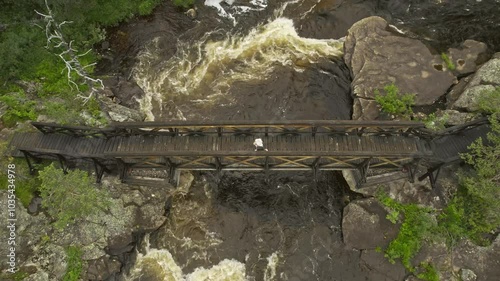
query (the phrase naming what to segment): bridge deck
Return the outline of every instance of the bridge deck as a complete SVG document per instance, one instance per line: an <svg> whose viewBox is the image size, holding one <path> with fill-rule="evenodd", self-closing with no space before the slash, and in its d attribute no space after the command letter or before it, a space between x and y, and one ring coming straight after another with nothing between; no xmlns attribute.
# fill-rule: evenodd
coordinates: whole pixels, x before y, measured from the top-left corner
<svg viewBox="0 0 500 281"><path fill-rule="evenodd" d="M269 151L254 151L253 136L191 136L187 137L175 136L145 136L113 137L108 139L98 138L84 138L58 134L45 134L37 132L33 133L17 133L10 144L20 150L49 154L60 154L69 156L85 158L163 156L197 156L201 155L214 156L223 156L227 155L238 156L256 155L283 156L322 156L331 155L340 156L344 155L355 156L406 156L421 157L431 155L430 149L425 142L415 137L389 136L364 136L348 135L336 136L318 135L314 137L309 135L287 136L273 136L263 137L264 144Z"/></svg>
<svg viewBox="0 0 500 281"><path fill-rule="evenodd" d="M452 162L460 159L459 154L468 151L467 147L473 142L480 137L485 141L487 133L490 131L490 127L486 124L480 126L474 127L460 133L449 135L434 139L430 144L434 153L434 160L444 163Z"/></svg>

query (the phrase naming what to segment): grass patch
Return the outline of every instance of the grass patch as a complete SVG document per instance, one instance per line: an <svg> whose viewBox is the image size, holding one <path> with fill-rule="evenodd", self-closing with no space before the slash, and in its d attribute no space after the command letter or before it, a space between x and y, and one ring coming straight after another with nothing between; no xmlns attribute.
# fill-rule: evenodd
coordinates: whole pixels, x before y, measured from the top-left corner
<svg viewBox="0 0 500 281"><path fill-rule="evenodd" d="M432 264L428 263L421 263L420 266L420 268L424 271L418 274L417 273L417 278L427 281L439 281L439 275L436 269Z"/></svg>
<svg viewBox="0 0 500 281"><path fill-rule="evenodd" d="M449 57L446 53L441 53L441 57L444 62L445 62L446 66L449 70L453 70L452 71L456 69L456 67Z"/></svg>
<svg viewBox="0 0 500 281"><path fill-rule="evenodd" d="M187 9L194 5L194 0L172 0L173 4L177 7Z"/></svg>
<svg viewBox="0 0 500 281"><path fill-rule="evenodd" d="M66 249L67 259L67 267L65 275L63 277L63 281L76 281L80 279L80 277L82 270L82 252L80 248L73 246L71 246Z"/></svg>

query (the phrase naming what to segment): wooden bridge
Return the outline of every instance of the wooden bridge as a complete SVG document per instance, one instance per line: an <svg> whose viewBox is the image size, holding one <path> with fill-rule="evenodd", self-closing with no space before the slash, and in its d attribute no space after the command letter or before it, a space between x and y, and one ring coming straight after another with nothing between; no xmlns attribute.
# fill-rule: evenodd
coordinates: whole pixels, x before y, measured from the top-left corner
<svg viewBox="0 0 500 281"><path fill-rule="evenodd" d="M106 128L99 128L76 126L66 126L50 123L31 123L39 130L35 132L16 133L11 141L12 155L25 158L32 172L33 162L44 158L58 160L65 171L69 162L82 159L93 162L98 183L104 172L119 171L122 180L127 179L130 168L158 168L167 169L171 177L179 170L212 170L216 171L231 170L266 171L281 170L310 170L316 175L319 170L332 170L355 169L360 171L364 181L369 169L399 170L404 169L408 171L408 175L413 181L416 166L422 159L433 165L430 169L438 167L465 150L472 140L483 135L487 131L484 120L465 125L440 134L432 133L425 129L424 124L415 122L371 121L309 121L282 121L270 122L248 121L198 122L158 122L114 123ZM253 140L258 137L262 138L268 151L254 151ZM434 170L428 174L432 178ZM459 137L467 134L466 138Z"/></svg>

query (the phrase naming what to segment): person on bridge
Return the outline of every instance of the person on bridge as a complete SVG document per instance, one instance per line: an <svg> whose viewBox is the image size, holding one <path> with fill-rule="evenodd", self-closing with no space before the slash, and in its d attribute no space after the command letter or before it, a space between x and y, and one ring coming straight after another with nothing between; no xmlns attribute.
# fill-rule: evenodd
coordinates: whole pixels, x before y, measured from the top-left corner
<svg viewBox="0 0 500 281"><path fill-rule="evenodd" d="M261 138L256 138L258 139L255 139L253 144L255 147L255 151L260 151L265 150L263 151L268 151L268 149L264 148L263 142Z"/></svg>

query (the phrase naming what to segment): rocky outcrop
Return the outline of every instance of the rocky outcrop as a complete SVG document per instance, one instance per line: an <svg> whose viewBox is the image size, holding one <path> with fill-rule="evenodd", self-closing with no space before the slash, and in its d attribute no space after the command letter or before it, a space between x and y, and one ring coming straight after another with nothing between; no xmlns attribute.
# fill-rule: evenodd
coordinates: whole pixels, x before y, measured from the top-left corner
<svg viewBox="0 0 500 281"><path fill-rule="evenodd" d="M386 217L388 213L386 209L374 198L367 199L357 200L352 202L344 208L342 227L344 242L347 246L358 249L374 249L378 247L385 248L391 240L393 240L397 235L399 226L391 223Z"/></svg>
<svg viewBox="0 0 500 281"><path fill-rule="evenodd" d="M37 216L31 216L27 211L19 200L15 199L12 201L8 202L8 192L5 190L0 190L0 200L2 208L0 208L0 217L5 218L5 222L0 229L0 236L5 238L13 236L14 238L15 244L10 244L6 241L0 243L0 253L4 258L11 252L9 248L15 248L14 252L17 260L15 265L22 268L37 250L37 246L40 242L50 231L49 220L44 214L40 214ZM10 214L14 214L13 218L17 221L11 221L12 227L8 228L6 224ZM0 270L3 271L10 267L7 262L2 262L0 265ZM11 206L15 206L15 212L10 212L9 204Z"/></svg>
<svg viewBox="0 0 500 281"><path fill-rule="evenodd" d="M480 96L486 92L491 91L500 86L500 58L498 58L499 55L495 55L493 59L490 60L483 65L479 68L458 98L452 105L452 109L456 109L471 112L477 111L479 108L478 101Z"/></svg>
<svg viewBox="0 0 500 281"><path fill-rule="evenodd" d="M111 77L104 80L105 87L104 94L112 99L116 103L135 110L140 110L140 105L139 100L143 98L145 94L143 90L133 81L129 81L121 77Z"/></svg>
<svg viewBox="0 0 500 281"><path fill-rule="evenodd" d="M446 67L440 56L431 54L430 50L420 41L404 37L392 30L384 19L377 17L370 17L357 22L349 29L344 48L344 59L351 71L353 79L352 86L355 98L354 105L353 119L372 119L379 116L373 101L375 90L382 89L386 85L392 83L396 84L402 93L416 93L416 105L431 105L446 92L451 85L456 82L456 78Z"/></svg>
<svg viewBox="0 0 500 281"><path fill-rule="evenodd" d="M109 115L112 121L117 122L127 122L142 121L145 119L145 115L138 111L115 103L108 99L102 99L104 105L104 109Z"/></svg>
<svg viewBox="0 0 500 281"><path fill-rule="evenodd" d="M17 228L19 248L17 254L19 261L18 265L25 272L32 273L27 280L61 280L66 271L67 263L65 248L71 245L82 249L83 271L84 280L104 280L120 272L122 265L121 261L126 261L126 255L132 251L138 237L135 233L150 232L160 227L165 221L165 203L168 198L168 193L161 189L152 187L133 187L120 183L115 177L104 177L101 187L109 190L112 198L108 209L95 215L91 215L79 222L68 226L62 231L53 230L50 223L41 212L36 216L29 215L19 201L17 205L18 223ZM3 248L7 243L1 243L0 248L3 254L8 250ZM0 191L1 198L7 198L4 191ZM4 235L6 229L2 228L0 234ZM0 211L0 215L8 216L2 213L6 207Z"/></svg>

